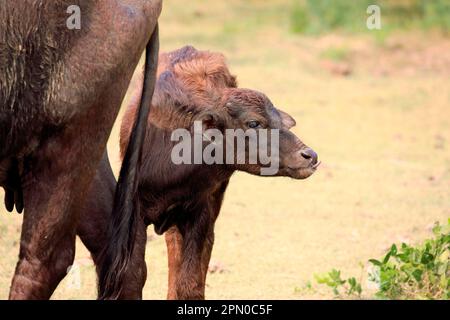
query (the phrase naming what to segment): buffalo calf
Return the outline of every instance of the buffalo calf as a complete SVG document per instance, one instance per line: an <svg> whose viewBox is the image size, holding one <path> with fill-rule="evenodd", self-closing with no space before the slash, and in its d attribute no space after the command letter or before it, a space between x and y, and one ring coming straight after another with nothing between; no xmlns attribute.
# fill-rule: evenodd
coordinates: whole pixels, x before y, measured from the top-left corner
<svg viewBox="0 0 450 320"><path fill-rule="evenodd" d="M249 146L237 151L238 144L231 143L236 137L224 134L230 129L246 132L252 128L256 134L270 134L276 132L277 144L272 141L257 144L257 151L264 149L271 154L278 165L272 175L304 179L313 174L319 164L316 153L289 130L296 122L288 114L276 108L264 94L254 90L238 88L235 77L231 75L221 54L199 51L189 46L179 50L160 55L157 82L142 153L138 191L140 207L134 218L137 224L134 247L130 253L126 275L121 283L121 298L141 298L142 290L146 277L145 257L146 227L152 224L158 234L165 234L169 261L169 299L204 299L205 282L214 240L214 225L220 211L225 192L232 174L238 170L261 176L266 165L257 156L253 162L237 160L240 151L246 160L252 156ZM114 178L108 160L105 156L90 191L86 210L78 231L83 241L91 251L99 269L104 262L99 252L105 241L105 228L115 217L109 217ZM202 130L223 134L225 140L217 146L214 153L215 161L207 163L203 160L199 163L191 162L177 163L174 159L174 150L180 141L174 141L174 132L184 132L193 151L196 137L195 125L200 124ZM127 149L140 95L138 91L124 117L120 134L120 145L122 153ZM204 152L210 145L207 139L202 139L199 152ZM244 140L248 142L255 138L245 135ZM121 237L120 232L116 232L115 237ZM226 156L231 153L232 157L227 160ZM194 156L185 158L191 160Z"/></svg>

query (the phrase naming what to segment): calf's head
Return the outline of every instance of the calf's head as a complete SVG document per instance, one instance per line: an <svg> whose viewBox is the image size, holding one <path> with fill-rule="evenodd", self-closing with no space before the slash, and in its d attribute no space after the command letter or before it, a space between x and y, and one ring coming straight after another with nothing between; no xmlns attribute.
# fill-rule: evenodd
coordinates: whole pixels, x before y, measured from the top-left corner
<svg viewBox="0 0 450 320"><path fill-rule="evenodd" d="M204 134L211 143L217 143L217 134L207 134L210 129L220 130L224 141L222 161L218 162L232 169L258 175L277 176L287 176L297 179L305 179L314 173L319 165L318 156L311 148L306 145L290 130L297 123L290 115L276 108L265 94L253 90L237 88L227 88L222 91L222 97L219 105L212 108L211 112L206 112L202 117Z"/></svg>
<svg viewBox="0 0 450 320"><path fill-rule="evenodd" d="M290 129L295 125L295 121L291 116L275 107L265 94L253 90L237 88L236 78L230 74L222 55L205 51L199 51L192 47L185 47L175 51L161 55L158 72L159 76L153 101L153 106L150 117L151 126L171 132L172 147L171 160L175 165L197 164L206 170L210 166L228 171L238 170L258 175L277 176L287 176L298 179L304 179L314 173L319 164L317 154L300 140ZM125 150L136 107L132 103L122 125L121 140L121 149Z"/></svg>

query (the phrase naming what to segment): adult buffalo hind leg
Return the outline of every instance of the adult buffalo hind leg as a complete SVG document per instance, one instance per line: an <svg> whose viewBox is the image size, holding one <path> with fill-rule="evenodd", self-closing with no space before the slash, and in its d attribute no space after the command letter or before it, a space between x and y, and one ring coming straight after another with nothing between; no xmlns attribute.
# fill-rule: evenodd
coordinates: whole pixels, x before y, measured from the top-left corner
<svg viewBox="0 0 450 320"><path fill-rule="evenodd" d="M112 110L103 104L99 104L89 108L88 112L81 115L68 126L48 132L48 138L41 142L41 146L33 153L22 160L22 185L25 209L21 237L19 260L17 264L10 291L10 299L48 299L71 265L74 257L76 227L86 194L97 166L105 149L107 139L116 115ZM103 119L100 125L97 118Z"/></svg>
<svg viewBox="0 0 450 320"><path fill-rule="evenodd" d="M74 258L75 240L75 227L77 220L77 202L81 200L82 190L88 185L86 172L79 170L76 178L69 174L59 172L64 168L53 164L59 160L41 159L32 162L37 167L29 173L32 177L24 188L24 201L26 205L22 229L19 257L11 287L9 299L48 299L58 284L65 275ZM67 190L71 190L71 195L67 195ZM65 172L69 172L72 168L67 168Z"/></svg>
<svg viewBox="0 0 450 320"><path fill-rule="evenodd" d="M87 34L81 34L71 47L70 54L65 55L61 70L61 77L55 75L54 91L61 90L61 93L48 95L50 101L44 113L46 124L38 138L39 145L27 154L25 159L18 159L22 163L21 178L25 213L22 229L19 259L10 290L10 299L45 299L49 298L73 261L75 232L84 197L106 146L106 143L132 75L155 24L161 8L161 1L88 1L87 5L95 5L89 27L81 30ZM98 47L98 41L92 41L101 38L103 45ZM79 61L90 61L86 64Z"/></svg>

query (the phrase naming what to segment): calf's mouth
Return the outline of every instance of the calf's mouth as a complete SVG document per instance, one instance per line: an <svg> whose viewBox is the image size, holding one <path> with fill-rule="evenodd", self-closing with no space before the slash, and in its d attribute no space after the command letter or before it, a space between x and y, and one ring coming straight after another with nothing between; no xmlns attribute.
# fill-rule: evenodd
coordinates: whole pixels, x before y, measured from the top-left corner
<svg viewBox="0 0 450 320"><path fill-rule="evenodd" d="M317 169L320 165L321 161L316 162L318 163L311 164L305 167L306 166L294 167L288 166L285 168L280 170L285 171L286 175L295 179L305 179L311 176Z"/></svg>
<svg viewBox="0 0 450 320"><path fill-rule="evenodd" d="M285 164L284 169L282 173L295 179L305 179L312 175L317 169L321 163L318 159L318 155L315 151L308 147L305 147L292 154L289 160Z"/></svg>

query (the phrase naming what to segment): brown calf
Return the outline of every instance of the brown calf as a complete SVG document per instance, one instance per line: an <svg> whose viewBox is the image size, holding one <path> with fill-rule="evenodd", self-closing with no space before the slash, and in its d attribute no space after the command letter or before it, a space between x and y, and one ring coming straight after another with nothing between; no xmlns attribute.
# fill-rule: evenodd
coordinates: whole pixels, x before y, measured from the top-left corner
<svg viewBox="0 0 450 320"><path fill-rule="evenodd" d="M176 143L170 138L175 129L183 128L191 133L195 120L201 120L204 127L218 129L220 133L228 129L243 129L253 128L256 132L277 129L279 133L279 169L274 175L303 179L311 175L318 166L317 155L300 141L289 129L295 125L295 121L287 114L275 108L266 95L253 90L237 88L235 77L230 74L222 55L196 50L190 46L173 52L160 55L157 84L153 100L143 152L139 189L140 213L137 217L136 240L125 278L120 284L121 290L120 298L141 298L142 290L146 277L145 257L146 227L152 224L159 235L165 233L169 259L169 299L204 299L205 281L214 240L214 225L220 210L225 192L233 172L237 170L259 175L263 166L260 162L239 164L175 164L173 160L173 150ZM97 264L104 263L98 253L107 237L103 227L108 223L114 178L106 155L92 186L86 212L78 231L83 241L91 251ZM124 116L120 138L122 154L126 148L135 116L138 99L134 99ZM222 146L224 157L230 145L227 140ZM257 147L272 150L268 144ZM246 157L250 151L245 148ZM203 151L207 144L202 144ZM117 232L116 237L122 236Z"/></svg>

